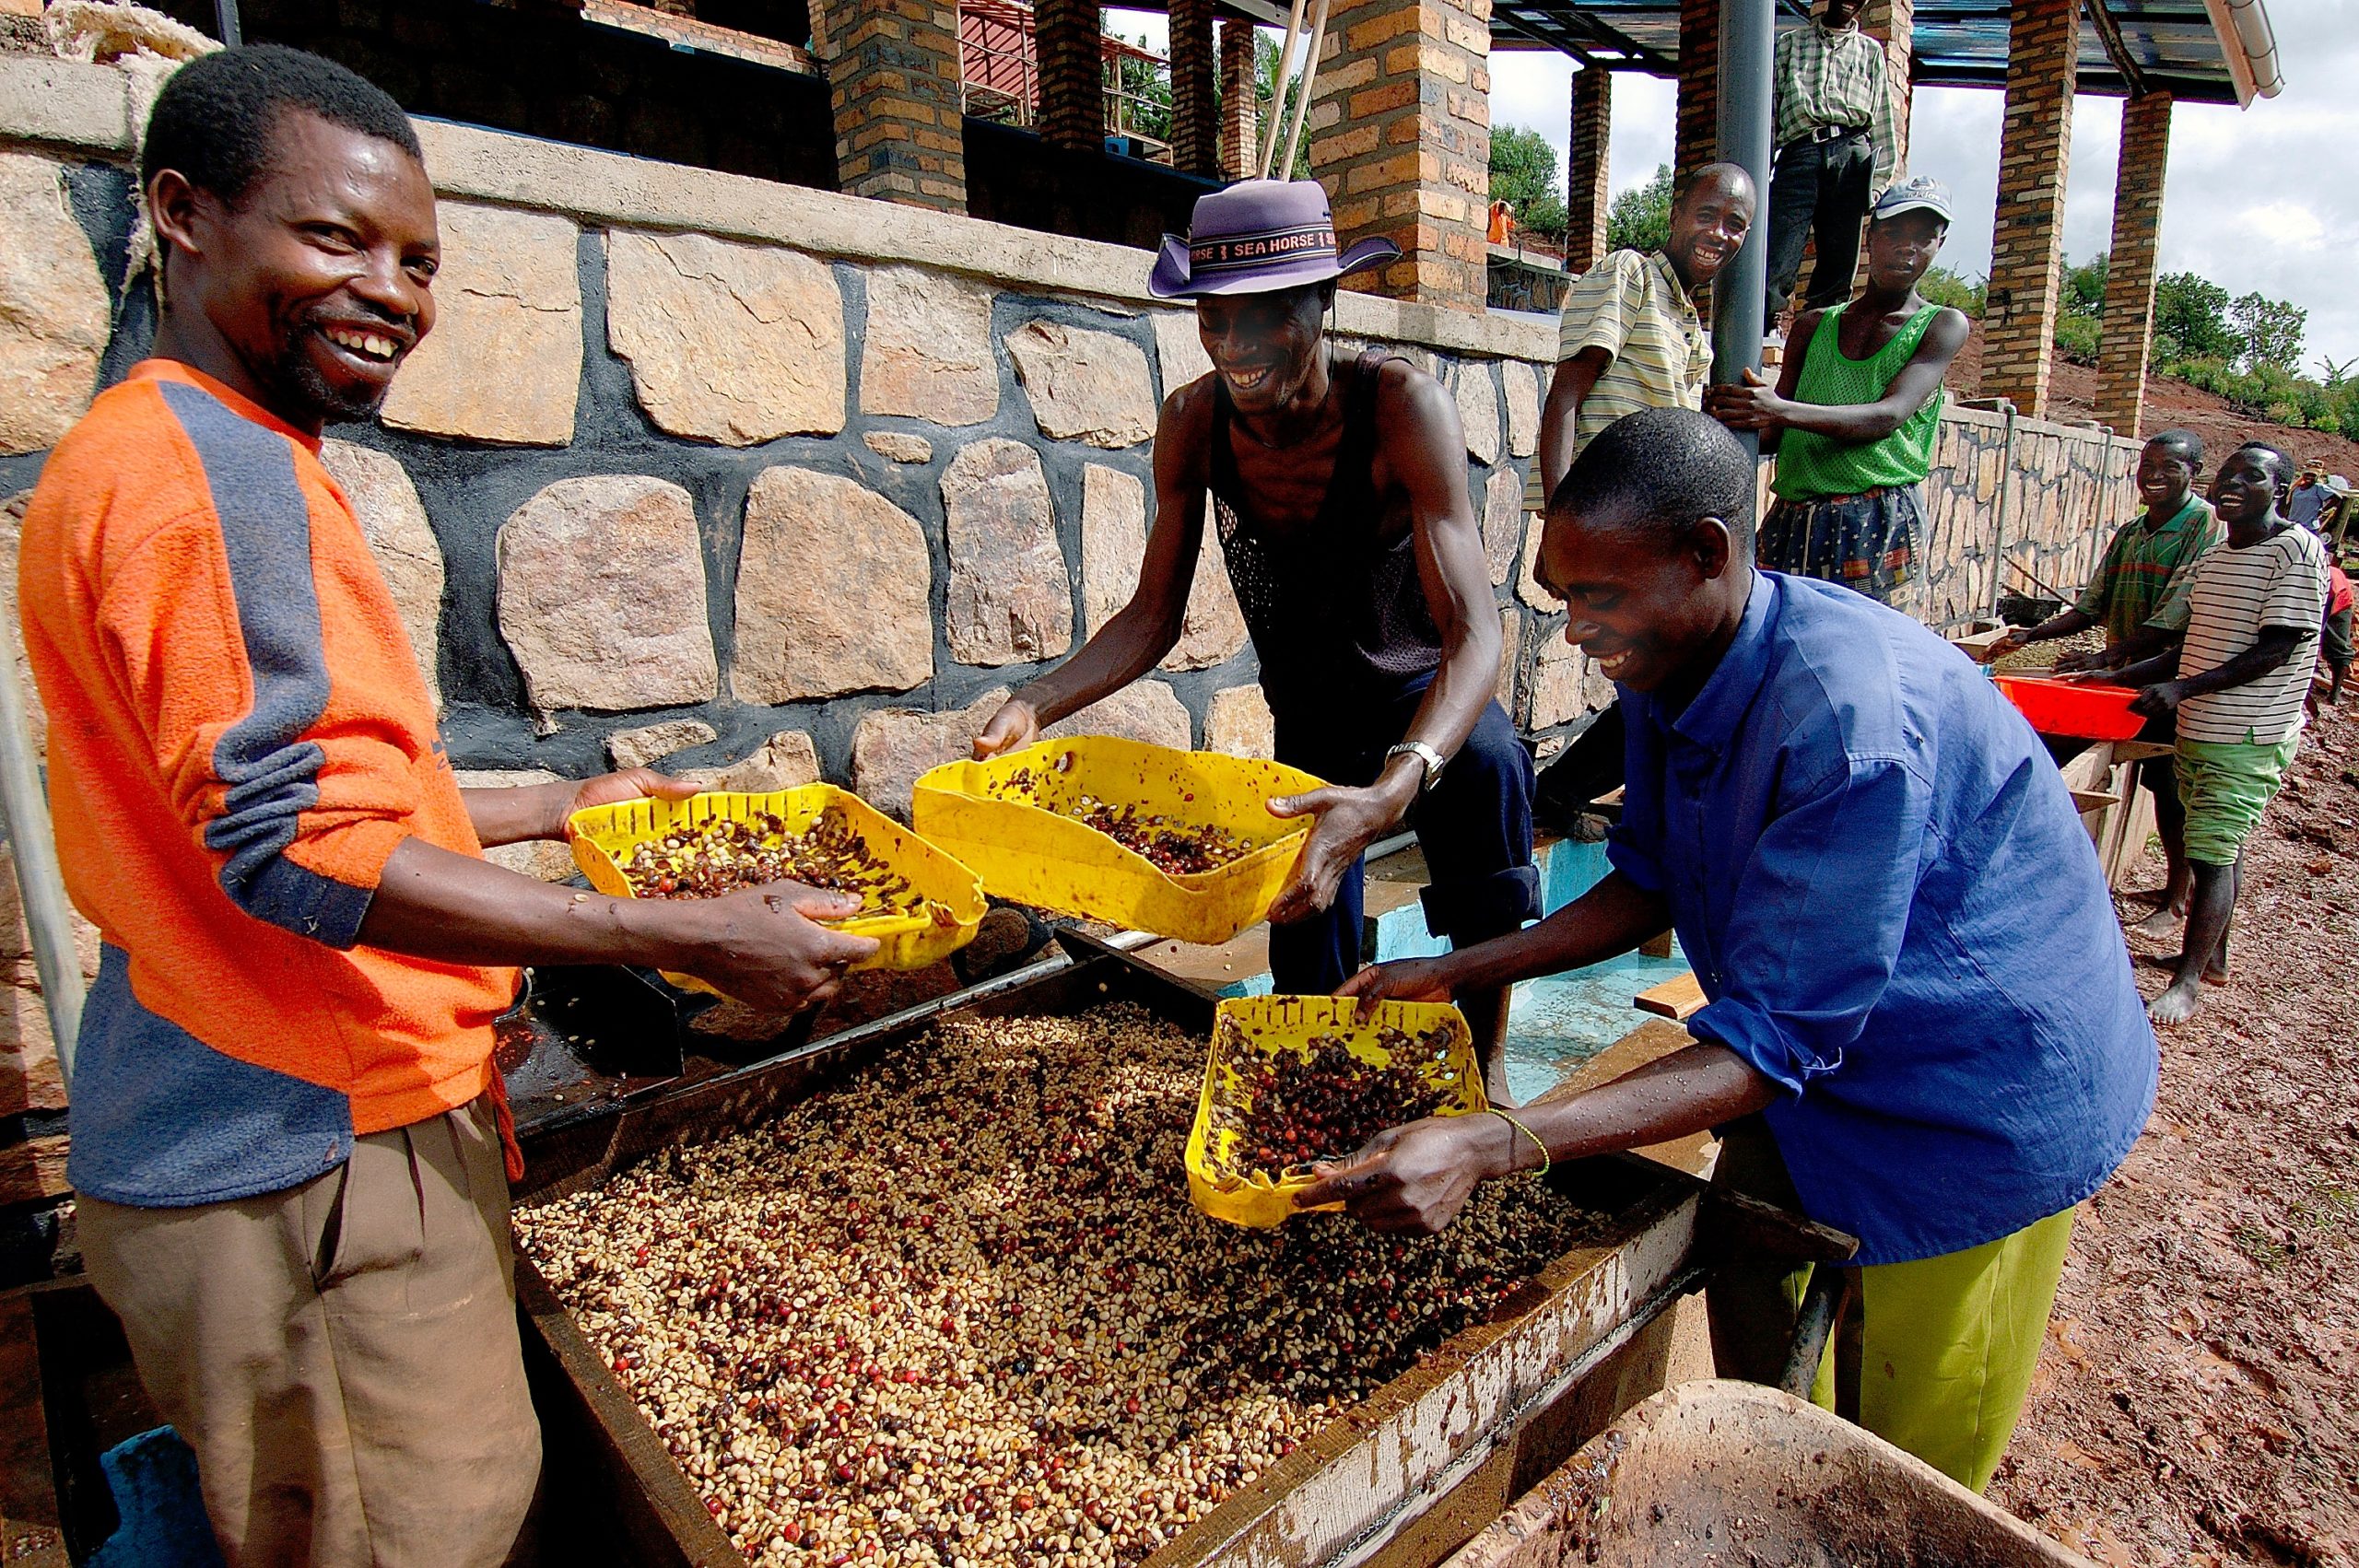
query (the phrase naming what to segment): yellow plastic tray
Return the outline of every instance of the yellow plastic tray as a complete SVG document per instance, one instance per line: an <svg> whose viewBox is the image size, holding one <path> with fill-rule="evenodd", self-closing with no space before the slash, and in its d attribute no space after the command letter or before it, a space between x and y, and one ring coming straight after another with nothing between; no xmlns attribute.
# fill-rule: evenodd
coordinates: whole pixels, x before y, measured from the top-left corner
<svg viewBox="0 0 2359 1568"><path fill-rule="evenodd" d="M1469 1027L1457 1008L1443 1003L1379 1002L1367 1023L1357 1022L1356 999L1280 996L1226 1000L1219 1002L1195 1119L1184 1153L1190 1199L1202 1211L1220 1220L1253 1228L1273 1228L1297 1213L1339 1209L1339 1203L1297 1210L1294 1196L1313 1184L1310 1176L1234 1171L1226 1157L1238 1136L1234 1129L1212 1129L1214 1111L1244 1099L1233 1063L1239 1053L1308 1055L1314 1036L1339 1036L1356 1057L1373 1065L1390 1065L1392 1054L1379 1043L1379 1031L1389 1026L1414 1036L1445 1024L1450 1035L1441 1060L1421 1064L1429 1085L1449 1088L1455 1098L1438 1116L1474 1115L1489 1109Z"/></svg>
<svg viewBox="0 0 2359 1568"><path fill-rule="evenodd" d="M878 940L879 949L853 969L916 969L936 963L972 939L987 908L977 874L948 853L882 814L851 793L827 784L814 784L784 790L761 793L711 791L677 802L644 799L579 811L570 819L572 851L592 886L613 896L637 896L620 862L637 844L669 832L681 824L698 825L715 818L748 820L763 813L777 814L794 831L803 831L831 805L842 809L854 831L922 896L951 910L957 923L946 926L922 915L881 916L843 921L833 929ZM664 978L684 989L712 992L716 989L695 977L666 972Z"/></svg>
<svg viewBox="0 0 2359 1568"><path fill-rule="evenodd" d="M1043 742L987 762L956 762L929 770L915 785L911 818L917 831L974 869L990 895L1047 910L1089 918L1195 943L1221 943L1262 919L1287 879L1309 827L1309 818L1277 819L1264 809L1268 798L1322 788L1323 780L1285 765L1104 737ZM1175 876L1056 808L1085 796L1226 831L1259 848L1208 873Z"/></svg>

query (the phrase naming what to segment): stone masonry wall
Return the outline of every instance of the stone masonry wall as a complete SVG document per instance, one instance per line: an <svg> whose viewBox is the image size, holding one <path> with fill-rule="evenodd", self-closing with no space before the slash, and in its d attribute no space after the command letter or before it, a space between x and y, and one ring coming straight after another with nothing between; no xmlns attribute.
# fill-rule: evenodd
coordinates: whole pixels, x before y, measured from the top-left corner
<svg viewBox="0 0 2359 1568"><path fill-rule="evenodd" d="M460 127L420 125L442 201L441 323L403 372L379 424L332 429L325 457L377 549L440 707L453 765L482 782L581 775L642 762L747 789L828 778L899 811L919 771L957 755L1004 693L1065 656L1128 598L1153 506L1150 437L1161 396L1208 369L1190 314L1144 295L1146 252ZM123 79L105 68L0 59L0 202L13 243L0 248L0 499L29 490L49 444L150 342L153 301L123 279L132 187ZM1449 388L1465 430L1470 492L1509 651L1499 695L1544 756L1611 699L1611 687L1560 635L1565 616L1532 576L1539 529L1522 507L1555 329L1544 320L1456 313L1345 292L1335 318L1342 344L1391 343ZM1272 743L1253 657L1215 546L1203 554L1180 645L1150 678L1062 727L1262 755ZM2080 435L2023 425L2025 467L2009 534L2049 581L2078 582L2096 522L2123 514L2105 475L2129 463ZM1997 421L1958 414L1944 429L1931 618L1987 603ZM0 1009L0 1116L56 1106L55 1076L18 925L0 908L0 954L16 1007ZM500 855L540 874L567 874L564 852L544 845ZM0 584L15 588L13 516L0 533Z"/></svg>

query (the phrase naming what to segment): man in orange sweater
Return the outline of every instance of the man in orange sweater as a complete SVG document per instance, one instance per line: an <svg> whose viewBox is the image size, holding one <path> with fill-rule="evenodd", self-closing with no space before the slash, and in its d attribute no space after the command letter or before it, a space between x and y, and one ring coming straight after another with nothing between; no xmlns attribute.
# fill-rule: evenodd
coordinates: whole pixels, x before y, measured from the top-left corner
<svg viewBox="0 0 2359 1568"><path fill-rule="evenodd" d="M162 313L153 356L101 396L51 455L25 520L19 569L26 645L50 716L51 797L69 890L105 941L72 1088L70 1166L88 1275L124 1325L143 1383L196 1451L208 1513L230 1563L498 1564L515 1546L537 1479L540 1447L514 1329L507 1180L518 1172L491 1045L522 964L618 962L683 969L770 1011L816 1001L873 945L806 919L851 913L850 900L787 884L689 904L577 895L487 864L482 845L559 836L575 808L687 788L644 771L522 790L461 791L442 752L428 691L347 500L316 459L324 423L369 417L433 318L436 209L414 131L392 99L345 68L288 49L222 51L185 66L158 95L144 146L142 187L158 241Z"/></svg>

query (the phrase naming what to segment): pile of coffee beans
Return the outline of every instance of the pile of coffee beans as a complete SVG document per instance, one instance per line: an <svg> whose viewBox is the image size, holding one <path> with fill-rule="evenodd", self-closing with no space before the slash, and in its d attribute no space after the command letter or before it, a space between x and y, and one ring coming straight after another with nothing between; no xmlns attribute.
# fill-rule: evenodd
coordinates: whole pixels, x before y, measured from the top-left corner
<svg viewBox="0 0 2359 1568"><path fill-rule="evenodd" d="M1284 1049L1267 1055L1243 1047L1231 1019L1221 1025L1232 1034L1228 1059L1237 1081L1213 1106L1213 1126L1238 1133L1226 1161L1232 1168L1274 1178L1301 1172L1317 1162L1344 1160L1381 1130L1432 1116L1457 1099L1454 1083L1424 1069L1447 1059L1449 1031L1439 1026L1418 1038L1389 1027L1379 1037L1392 1059L1381 1067L1360 1059L1337 1035L1316 1036L1305 1055Z"/></svg>
<svg viewBox="0 0 2359 1568"><path fill-rule="evenodd" d="M776 813L762 812L743 819L716 816L638 844L620 860L623 872L639 897L660 899L702 899L782 881L857 895L863 905L855 919L924 912L942 923L956 923L954 912L916 894L908 877L895 871L859 833L839 806L829 805L804 830L796 831Z"/></svg>
<svg viewBox="0 0 2359 1568"><path fill-rule="evenodd" d="M1240 1231L1201 1215L1185 1198L1182 1157L1204 1065L1203 1040L1140 1009L1112 1004L1073 1018L952 1019L765 1126L658 1155L593 1189L520 1211L519 1241L739 1550L761 1567L1135 1565L1459 1330L1484 1320L1548 1262L1604 1235L1607 1222L1530 1176L1485 1183L1445 1233L1422 1240L1379 1235L1344 1216L1312 1216L1273 1231Z"/></svg>

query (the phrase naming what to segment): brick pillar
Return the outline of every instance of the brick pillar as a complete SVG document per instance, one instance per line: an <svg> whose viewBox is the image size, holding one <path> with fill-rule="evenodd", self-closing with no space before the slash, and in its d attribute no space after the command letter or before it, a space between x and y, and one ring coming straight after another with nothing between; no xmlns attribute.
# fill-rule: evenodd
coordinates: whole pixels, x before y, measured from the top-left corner
<svg viewBox="0 0 2359 1568"><path fill-rule="evenodd" d="M1096 0L1041 0L1035 6L1036 50L1039 77L1039 127L1049 144L1078 151L1102 152L1105 132L1104 88L1099 7Z"/></svg>
<svg viewBox="0 0 2359 1568"><path fill-rule="evenodd" d="M1605 254L1610 201L1609 162L1613 76L1605 66L1590 64L1573 77L1569 155L1566 183L1568 223L1566 265L1570 274L1588 272Z"/></svg>
<svg viewBox="0 0 2359 1568"><path fill-rule="evenodd" d="M963 214L967 207L957 12L950 0L828 0L825 7L813 6L815 47L824 47L832 105L839 188L847 193Z"/></svg>
<svg viewBox="0 0 2359 1568"><path fill-rule="evenodd" d="M1673 171L1675 177L1716 159L1718 144L1717 98L1721 0L1681 0L1678 58L1679 76Z"/></svg>
<svg viewBox="0 0 2359 1568"><path fill-rule="evenodd" d="M1402 258L1357 287L1393 297L1477 311L1485 308L1489 135L1489 0L1342 0L1332 6L1309 121L1310 166L1330 192L1341 243L1382 233L1401 246Z"/></svg>
<svg viewBox="0 0 2359 1568"><path fill-rule="evenodd" d="M2105 298L2095 410L2098 419L2132 439L2141 435L2147 363L2151 344L2158 244L2173 99L2167 92L2154 91L2128 99L2123 111L2120 151Z"/></svg>
<svg viewBox="0 0 2359 1568"><path fill-rule="evenodd" d="M1248 18L1233 16L1223 18L1219 26L1220 72L1220 171L1231 180L1251 177L1259 168L1259 115L1254 24Z"/></svg>
<svg viewBox="0 0 2359 1568"><path fill-rule="evenodd" d="M1915 0L1867 0L1860 15L1860 25L1866 33L1884 42L1888 82L1894 94L1895 139L1895 181L1906 178L1913 106L1913 15ZM1860 251L1854 282L1854 292L1866 287L1870 257L1864 242Z"/></svg>
<svg viewBox="0 0 2359 1568"><path fill-rule="evenodd" d="M1168 58L1172 100L1172 148L1174 167L1184 172L1215 177L1219 173L1219 127L1216 122L1215 80L1214 0L1168 0Z"/></svg>
<svg viewBox="0 0 2359 1568"><path fill-rule="evenodd" d="M1895 167L1905 171L1907 158L1913 94L1913 58L1912 52L1914 0L1867 0L1859 20L1864 32L1885 42L1887 77L1893 90L1897 146Z"/></svg>
<svg viewBox="0 0 2359 1568"><path fill-rule="evenodd" d="M2009 397L2029 417L2045 417L2049 386L2051 341L2060 281L2060 226L2070 152L2071 107L2077 60L2079 0L2017 0L2012 12L2006 90L1981 392Z"/></svg>

